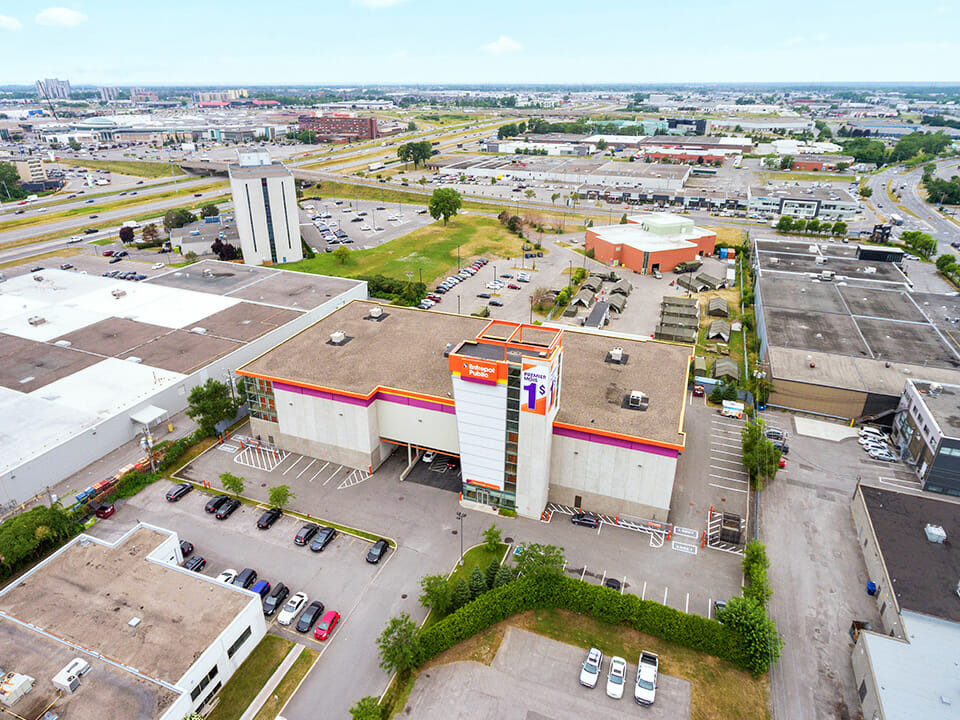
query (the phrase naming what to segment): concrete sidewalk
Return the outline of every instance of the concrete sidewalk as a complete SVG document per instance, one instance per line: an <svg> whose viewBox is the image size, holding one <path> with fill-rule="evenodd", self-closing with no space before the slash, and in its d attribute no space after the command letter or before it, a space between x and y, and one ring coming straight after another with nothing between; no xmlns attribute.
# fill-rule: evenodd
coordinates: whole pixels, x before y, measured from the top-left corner
<svg viewBox="0 0 960 720"><path fill-rule="evenodd" d="M252 720L264 705L272 692L274 691L305 647L298 642L290 651L273 674L241 716L239 720Z"/></svg>

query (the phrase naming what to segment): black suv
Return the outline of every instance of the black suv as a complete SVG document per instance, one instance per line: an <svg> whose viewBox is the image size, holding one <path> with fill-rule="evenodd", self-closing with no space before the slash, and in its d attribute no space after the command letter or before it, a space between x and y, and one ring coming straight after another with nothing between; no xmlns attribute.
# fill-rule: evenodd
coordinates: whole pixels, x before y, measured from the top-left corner
<svg viewBox="0 0 960 720"><path fill-rule="evenodd" d="M315 552L320 552L336 537L337 531L331 527L320 528L310 545L310 549Z"/></svg>
<svg viewBox="0 0 960 720"><path fill-rule="evenodd" d="M295 545L303 546L310 542L319 529L318 525L313 523L309 523L302 526L297 533L294 539Z"/></svg>
<svg viewBox="0 0 960 720"><path fill-rule="evenodd" d="M309 604L301 615L296 625L297 632L305 633L309 632L320 617L321 617L324 610L324 604L319 601L315 601Z"/></svg>
<svg viewBox="0 0 960 720"><path fill-rule="evenodd" d="M230 499L228 495L223 494L216 496L208 501L205 506L205 511L212 514L218 511L226 501Z"/></svg>
<svg viewBox="0 0 960 720"><path fill-rule="evenodd" d="M193 487L190 483L185 482L177 485L166 493L166 500L170 502L174 502L178 501L187 494L192 491Z"/></svg>
<svg viewBox="0 0 960 720"><path fill-rule="evenodd" d="M366 556L366 560L368 563L377 564L382 558L389 546L388 541L381 538L372 545Z"/></svg>
<svg viewBox="0 0 960 720"><path fill-rule="evenodd" d="M222 503L216 514L216 518L219 520L223 520L229 517L241 504L240 500L233 498L229 498Z"/></svg>
<svg viewBox="0 0 960 720"><path fill-rule="evenodd" d="M258 529L267 529L271 527L278 518L282 516L282 511L278 508L269 508L260 518L257 523Z"/></svg>
<svg viewBox="0 0 960 720"><path fill-rule="evenodd" d="M277 582L272 591L263 601L263 614L268 617L273 615L277 609L282 607L289 594L289 588L282 583Z"/></svg>
<svg viewBox="0 0 960 720"><path fill-rule="evenodd" d="M574 524L594 528L600 527L600 519L594 515L589 513L580 512L571 516L571 522Z"/></svg>
<svg viewBox="0 0 960 720"><path fill-rule="evenodd" d="M235 586L248 589L257 581L257 572L250 568L246 568L237 575L232 584Z"/></svg>

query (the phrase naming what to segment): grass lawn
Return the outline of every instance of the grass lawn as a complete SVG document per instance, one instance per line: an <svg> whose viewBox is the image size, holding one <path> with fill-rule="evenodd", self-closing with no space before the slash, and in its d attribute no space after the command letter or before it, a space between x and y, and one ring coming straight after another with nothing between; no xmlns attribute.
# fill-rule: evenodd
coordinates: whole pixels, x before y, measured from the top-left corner
<svg viewBox="0 0 960 720"><path fill-rule="evenodd" d="M180 175L185 174L178 166L174 165L175 173L171 172L171 167L169 163L142 161L87 160L83 159L61 158L57 162L61 164L76 167L90 168L95 170L100 169L125 175L149 178L170 177L175 174Z"/></svg>
<svg viewBox="0 0 960 720"><path fill-rule="evenodd" d="M464 555L464 561L462 566L457 566L450 577L450 582L456 583L461 577L468 582L470 574L475 566L479 566L481 571L485 572L491 561L496 560L499 564L508 546L502 543L498 545L497 549L491 552L483 545L468 550Z"/></svg>
<svg viewBox="0 0 960 720"><path fill-rule="evenodd" d="M436 279L448 274L457 265L458 249L462 265L472 258L482 256L517 257L521 252L523 240L511 233L495 219L475 216L454 217L446 227L439 222L424 227L374 248L352 251L346 262L341 263L330 253L323 253L312 259L280 266L285 269L336 276L381 275L404 280L408 271L412 271L417 281L422 270L423 282L429 285Z"/></svg>
<svg viewBox="0 0 960 720"><path fill-rule="evenodd" d="M294 691L302 679L310 669L317 655L314 651L305 648L253 720L273 720L279 716L280 709Z"/></svg>
<svg viewBox="0 0 960 720"><path fill-rule="evenodd" d="M207 720L235 720L240 717L278 667L293 645L291 641L267 634L220 692L219 701L211 713L207 716Z"/></svg>
<svg viewBox="0 0 960 720"><path fill-rule="evenodd" d="M715 232L717 236L717 241L725 243L728 245L739 245L743 243L744 237L744 231L740 228L724 226L719 226L715 227L705 227L705 229Z"/></svg>
<svg viewBox="0 0 960 720"><path fill-rule="evenodd" d="M769 180L780 181L808 181L831 182L855 182L855 176L847 174L836 174L829 172L803 172L785 171L783 172L765 172L761 174L761 180L765 181Z"/></svg>
<svg viewBox="0 0 960 720"><path fill-rule="evenodd" d="M105 238L103 239L95 240L88 243L88 244L93 245L108 245L118 243L120 239L109 239Z"/></svg>

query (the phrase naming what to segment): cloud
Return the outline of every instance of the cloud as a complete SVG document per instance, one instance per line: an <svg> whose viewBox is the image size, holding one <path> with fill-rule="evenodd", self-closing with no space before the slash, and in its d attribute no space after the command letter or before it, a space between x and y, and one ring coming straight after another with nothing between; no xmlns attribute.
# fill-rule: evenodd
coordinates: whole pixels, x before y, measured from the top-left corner
<svg viewBox="0 0 960 720"><path fill-rule="evenodd" d="M488 54L497 55L518 51L522 49L522 45L513 39L502 34L497 40L482 46L482 50Z"/></svg>
<svg viewBox="0 0 960 720"><path fill-rule="evenodd" d="M787 46L794 46L806 43L807 39L801 36L797 36L799 37L794 37L787 40L784 44Z"/></svg>
<svg viewBox="0 0 960 720"><path fill-rule="evenodd" d="M16 18L4 15L0 15L0 29L5 30L16 31L22 29L22 23Z"/></svg>
<svg viewBox="0 0 960 720"><path fill-rule="evenodd" d="M354 0L354 3L367 7L374 8L379 8L388 7L399 4L406 0Z"/></svg>
<svg viewBox="0 0 960 720"><path fill-rule="evenodd" d="M68 8L58 7L51 7L43 10L36 16L35 20L37 24L48 26L72 27L83 23L88 19L86 15L80 12Z"/></svg>

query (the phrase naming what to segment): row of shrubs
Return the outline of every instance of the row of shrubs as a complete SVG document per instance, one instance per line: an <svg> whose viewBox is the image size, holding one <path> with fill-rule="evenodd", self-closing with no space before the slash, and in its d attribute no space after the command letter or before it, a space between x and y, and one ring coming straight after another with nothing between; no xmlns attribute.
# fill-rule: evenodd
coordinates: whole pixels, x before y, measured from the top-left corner
<svg viewBox="0 0 960 720"><path fill-rule="evenodd" d="M606 623L627 625L638 631L670 642L714 655L747 670L764 673L769 661L750 652L747 639L733 629L716 621L685 613L632 594L622 594L612 589L565 577L548 576L542 577L524 576L507 584L484 593L439 622L418 633L414 650L415 664L420 665L445 650L516 613L538 608L559 608L586 615Z"/></svg>

